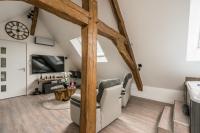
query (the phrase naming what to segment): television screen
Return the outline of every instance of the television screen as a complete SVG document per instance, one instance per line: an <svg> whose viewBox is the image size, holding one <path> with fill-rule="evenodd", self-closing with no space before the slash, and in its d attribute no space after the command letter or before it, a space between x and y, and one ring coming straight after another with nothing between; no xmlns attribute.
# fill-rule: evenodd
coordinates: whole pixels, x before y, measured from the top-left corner
<svg viewBox="0 0 200 133"><path fill-rule="evenodd" d="M60 56L56 56L40 55L32 55L32 74L50 73L63 72L64 72L64 57Z"/></svg>

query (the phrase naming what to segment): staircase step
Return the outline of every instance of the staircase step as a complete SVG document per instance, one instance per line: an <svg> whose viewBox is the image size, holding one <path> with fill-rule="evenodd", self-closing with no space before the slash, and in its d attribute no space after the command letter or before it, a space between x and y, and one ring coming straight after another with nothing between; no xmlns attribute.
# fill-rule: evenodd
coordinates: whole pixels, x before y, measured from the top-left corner
<svg viewBox="0 0 200 133"><path fill-rule="evenodd" d="M189 133L189 117L184 114L182 110L182 108L184 104L184 103L179 101L175 101L174 108L173 124L174 126L174 133Z"/></svg>
<svg viewBox="0 0 200 133"><path fill-rule="evenodd" d="M173 132L172 129L172 108L169 106L165 106L162 113L158 126L158 133L172 133Z"/></svg>

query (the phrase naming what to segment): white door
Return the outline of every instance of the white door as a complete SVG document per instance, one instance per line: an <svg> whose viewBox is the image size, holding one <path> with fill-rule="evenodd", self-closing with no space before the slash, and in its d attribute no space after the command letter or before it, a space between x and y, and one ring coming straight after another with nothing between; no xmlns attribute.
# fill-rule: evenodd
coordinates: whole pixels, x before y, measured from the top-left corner
<svg viewBox="0 0 200 133"><path fill-rule="evenodd" d="M6 41L0 40L0 78L1 76L0 83L0 99L2 99L14 97L24 95L26 95L26 44L17 42Z"/></svg>

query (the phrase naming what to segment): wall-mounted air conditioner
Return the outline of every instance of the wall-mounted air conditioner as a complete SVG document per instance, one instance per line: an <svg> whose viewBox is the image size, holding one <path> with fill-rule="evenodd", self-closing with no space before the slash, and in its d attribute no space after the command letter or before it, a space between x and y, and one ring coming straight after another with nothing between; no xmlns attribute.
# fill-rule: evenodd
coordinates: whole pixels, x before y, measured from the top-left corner
<svg viewBox="0 0 200 133"><path fill-rule="evenodd" d="M35 37L35 44L41 45L54 46L55 45L55 41L52 39L41 37Z"/></svg>

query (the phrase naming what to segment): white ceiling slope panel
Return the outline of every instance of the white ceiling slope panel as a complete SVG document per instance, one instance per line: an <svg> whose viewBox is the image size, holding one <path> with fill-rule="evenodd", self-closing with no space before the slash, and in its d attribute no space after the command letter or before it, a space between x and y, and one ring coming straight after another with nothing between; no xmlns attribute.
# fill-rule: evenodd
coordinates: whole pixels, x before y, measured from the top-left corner
<svg viewBox="0 0 200 133"><path fill-rule="evenodd" d="M14 17L23 15L25 12L31 8L31 5L24 3L26 2L12 1L0 1L0 22L1 22L5 21Z"/></svg>

